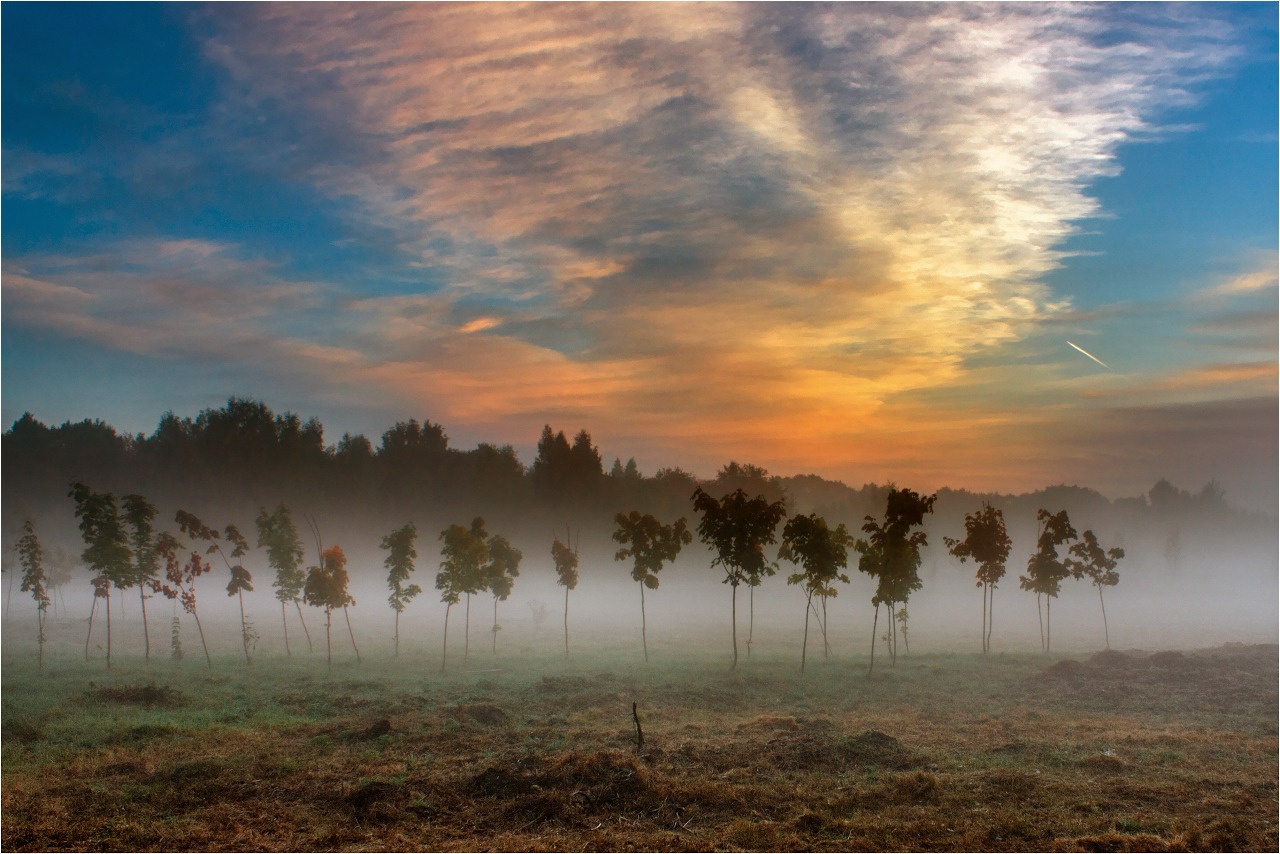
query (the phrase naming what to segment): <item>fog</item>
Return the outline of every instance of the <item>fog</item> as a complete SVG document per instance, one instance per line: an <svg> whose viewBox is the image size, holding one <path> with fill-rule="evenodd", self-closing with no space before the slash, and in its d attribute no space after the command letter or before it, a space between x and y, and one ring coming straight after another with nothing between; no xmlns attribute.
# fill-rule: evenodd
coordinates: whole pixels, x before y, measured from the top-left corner
<svg viewBox="0 0 1280 854"><path fill-rule="evenodd" d="M1201 537L1187 548L1175 567L1154 549L1133 543L1119 565L1120 583L1103 591L1112 649L1192 649L1230 643L1277 643L1279 594L1275 537L1256 533L1251 537ZM732 660L731 590L707 549L697 540L660 573L661 587L644 593L650 655L694 649L708 660ZM630 579L630 564L613 560L613 544L600 537L582 548L579 585L568 594L570 651L605 648L641 659L640 587ZM910 598L907 643L911 653L980 653L981 595L973 579L974 566L950 558L933 531L921 568L923 587ZM542 540L512 538L525 555L511 596L498 604L498 652L503 655L563 652L565 589L556 583L548 533ZM805 617L805 597L800 587L785 583L792 566L784 564L755 591L753 631L748 587L737 589L738 650L745 659L750 630L753 654L799 657ZM380 533L344 542L355 605L347 611L362 655L389 656L394 632L382 551L347 543L377 544ZM419 536L417 568L411 580L424 588L400 616L401 655L438 665L446 610L434 585L439 562L435 537ZM1019 589L1017 579L1031 550L1030 537L1015 538L1007 573L994 594L992 653L1031 653L1041 648L1035 595ZM1084 653L1104 648L1104 628L1097 587L1068 578L1051 607L1052 650L1059 653ZM850 580L827 605L831 656L865 658L871 646L873 580L855 571L857 556L850 554ZM224 592L230 574L215 555L212 572L197 579L198 606L210 651L215 657L241 655L238 601ZM92 598L87 572L77 567L70 582L57 589L48 619L49 656L82 655ZM246 614L259 636L255 655L283 655L280 605L271 586L273 575L260 550L246 558L256 589L245 597ZM157 595L147 602L153 656L168 657L171 617L180 616L186 655L201 655L194 621L175 603ZM112 595L112 655L141 656L143 643L138 592L135 588ZM3 588L6 644L35 642L35 605L6 570ZM492 648L493 596L483 592L470 600L471 666ZM466 600L450 613L449 661L462 661ZM335 611L333 629L334 660L353 657L342 613ZM317 655L323 655L324 611L302 607ZM92 654L100 658L106 643L105 615L100 602L93 627ZM288 607L289 638L295 654L307 647L294 607ZM816 620L809 623L809 661L822 655L822 637ZM884 633L887 612L881 609L878 633Z"/></svg>

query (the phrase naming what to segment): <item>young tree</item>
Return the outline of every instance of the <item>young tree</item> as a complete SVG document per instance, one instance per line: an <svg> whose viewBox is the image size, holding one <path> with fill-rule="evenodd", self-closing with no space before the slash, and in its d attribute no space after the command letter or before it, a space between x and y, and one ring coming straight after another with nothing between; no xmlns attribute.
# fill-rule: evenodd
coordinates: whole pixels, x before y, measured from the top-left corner
<svg viewBox="0 0 1280 854"><path fill-rule="evenodd" d="M16 544L22 571L21 592L30 592L37 606L38 667L43 670L43 650L46 639L45 630L45 617L51 601L48 590L44 565L44 555L42 546L34 531L33 523L28 519L23 526L23 535Z"/></svg>
<svg viewBox="0 0 1280 854"><path fill-rule="evenodd" d="M231 576L227 589L228 596L238 596L240 616L242 625L242 645L247 664L252 663L251 648L255 646L258 636L245 614L243 596L244 590L253 591L251 573L243 566L242 557L248 553L249 547L247 542L236 526L228 524L224 530L225 539L234 546L229 558L221 546L215 546L227 565ZM231 564L231 559L238 560L236 564Z"/></svg>
<svg viewBox="0 0 1280 854"><path fill-rule="evenodd" d="M490 591L494 598L493 651L496 655L496 638L500 627L497 620L498 602L508 598L513 588L514 578L518 576L522 553L501 536L495 534L487 540L488 560L483 569L485 581L484 588Z"/></svg>
<svg viewBox="0 0 1280 854"><path fill-rule="evenodd" d="M148 622L146 608L148 593L154 594L160 590L160 583L157 577L159 570L159 557L156 547L153 521L157 513L157 508L141 495L131 494L122 498L123 518L133 556L132 571L127 586L138 586L144 631L144 660L149 661L150 650Z"/></svg>
<svg viewBox="0 0 1280 854"><path fill-rule="evenodd" d="M624 546L615 553L615 560L622 561L630 558L634 561L630 576L640 585L642 620L642 641L646 663L648 661L647 646L647 626L644 595L645 588L656 590L659 585L658 575L665 562L675 561L683 545L692 543L692 536L688 530L686 521L682 516L672 525L663 525L652 515L632 511L628 516L618 512L615 517L617 527L613 534L613 539Z"/></svg>
<svg viewBox="0 0 1280 854"><path fill-rule="evenodd" d="M802 655L801 674L805 671L809 617L814 595L824 602L822 624L824 640L826 636L825 613L825 600L837 596L836 581L849 583L849 577L840 571L847 566L848 550L856 545L843 523L831 531L825 519L815 514L793 516L785 525L778 557L802 567L802 571L789 575L787 584L802 584L806 595L806 613Z"/></svg>
<svg viewBox="0 0 1280 854"><path fill-rule="evenodd" d="M399 618L408 602L421 592L421 587L416 584L405 585L415 568L414 561L417 556L415 544L417 534L415 526L410 522L383 537L380 547L389 553L383 563L389 572L388 583L391 593L388 600L395 613L395 657L398 658L399 644Z"/></svg>
<svg viewBox="0 0 1280 854"><path fill-rule="evenodd" d="M762 494L750 499L741 487L718 500L699 487L692 495L694 509L703 515L698 527L700 539L717 552L711 566L720 565L726 574L724 583L731 586L731 612L733 651L732 669L736 669L738 654L736 631L736 592L739 585L745 582L751 590L751 626L748 639L748 658L750 653L754 611L753 604L754 590L766 575L776 573L776 564L766 561L763 547L775 542L777 526L786 515L785 502L780 499L770 503Z"/></svg>
<svg viewBox="0 0 1280 854"><path fill-rule="evenodd" d="M334 609L341 608L345 611L348 606L355 604L355 600L348 592L348 576L345 567L347 561L340 546L334 546L321 552L320 566L309 567L303 591L303 599L307 604L324 609L326 618L326 646L328 667L332 665L331 640L331 616ZM348 618L349 630L358 661L360 659Z"/></svg>
<svg viewBox="0 0 1280 854"><path fill-rule="evenodd" d="M925 532L910 530L923 524L925 515L930 514L937 495L923 496L909 489L901 489L890 488L883 523L878 523L869 515L861 529L869 535L869 539L857 541L856 550L860 553L859 570L877 579L877 588L872 600L875 610L869 673L873 671L876 636L880 604L887 605L889 620L887 639L892 663L896 664L896 649L897 635L894 605L906 605L911 593L923 587L918 572L921 562L920 549L928 543Z"/></svg>
<svg viewBox="0 0 1280 854"><path fill-rule="evenodd" d="M287 657L291 655L288 637L286 606L290 601L294 604L308 644L308 650L313 649L300 605L306 577L300 566L304 552L288 507L282 503L269 515L264 507L256 518L258 546L267 548L269 563L277 574L273 583L280 603Z"/></svg>
<svg viewBox="0 0 1280 854"><path fill-rule="evenodd" d="M1104 636L1107 650L1109 648L1109 633L1103 597L1103 587L1118 585L1119 576L1116 567L1125 554L1123 548L1114 548L1104 551L1092 530L1085 530L1080 541L1071 546L1069 553L1076 559L1068 559L1066 563L1073 577L1078 580L1086 576L1098 590L1104 625Z"/></svg>
<svg viewBox="0 0 1280 854"><path fill-rule="evenodd" d="M978 564L976 585L982 589L983 603L983 618L982 647L984 654L989 652L993 618L993 600L994 590L1006 571L1005 565L1011 548L1011 543L1001 511L984 502L982 509L975 513L966 514L965 520L966 536L963 541L944 536L944 541L951 554L964 563L971 558Z"/></svg>
<svg viewBox="0 0 1280 854"><path fill-rule="evenodd" d="M166 598L179 600L185 612L193 616L200 636L208 667L213 667L198 613L195 580L201 575L210 571L211 567L197 549L192 549L184 562L178 553L184 548L180 541L167 531L157 537L157 551L164 563L166 583L161 588ZM195 517L182 511L178 511L178 522L185 534L193 530L198 534L212 533L216 537L217 532L203 527ZM193 539L202 539L193 535Z"/></svg>
<svg viewBox="0 0 1280 854"><path fill-rule="evenodd" d="M552 554L558 577L558 584L565 587L564 631L565 645L565 656L569 656L569 630L568 626L569 592L576 587L579 577L578 567L579 563L577 548L561 542L556 536L552 546ZM567 532L567 539L571 539Z"/></svg>
<svg viewBox="0 0 1280 854"><path fill-rule="evenodd" d="M449 616L452 606L458 603L463 595L467 595L468 607L467 631L469 635L469 599L471 594L482 589L484 580L483 569L488 559L488 548L486 542L483 518L476 517L470 529L454 523L440 533L440 539L444 544L441 551L441 570L436 577L436 588L442 591L442 601L446 603L446 615L444 627L444 644L442 658L442 673L447 671L447 645Z"/></svg>
<svg viewBox="0 0 1280 854"><path fill-rule="evenodd" d="M1039 531L1037 542L1037 550L1028 561L1027 574L1019 577L1020 588L1036 593L1037 613L1040 620L1042 648L1046 653L1051 650L1051 600L1058 595L1061 583L1071 572L1065 561L1058 556L1057 547L1076 539L1077 533L1071 525L1065 510L1052 514L1042 508L1036 512ZM1041 596L1045 597L1045 607L1042 615Z"/></svg>
<svg viewBox="0 0 1280 854"><path fill-rule="evenodd" d="M120 518L114 495L110 493L95 493L82 483L73 482L69 496L75 501L75 514L79 520L79 527L86 546L81 557L95 575L91 580L94 587L94 608L99 597L105 600L107 612L107 636L106 659L107 669L111 668L111 630L110 593L112 588L125 586L130 579L132 555ZM89 637L92 632L93 607L89 621ZM90 641L86 639L86 659Z"/></svg>

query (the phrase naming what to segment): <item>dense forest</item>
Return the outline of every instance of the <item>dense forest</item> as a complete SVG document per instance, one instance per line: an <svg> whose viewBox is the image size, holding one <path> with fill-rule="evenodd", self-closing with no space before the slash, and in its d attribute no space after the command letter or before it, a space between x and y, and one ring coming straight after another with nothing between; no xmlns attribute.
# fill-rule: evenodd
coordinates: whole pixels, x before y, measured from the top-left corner
<svg viewBox="0 0 1280 854"><path fill-rule="evenodd" d="M451 447L445 427L429 420L400 422L385 430L376 445L367 436L344 434L335 444L326 444L322 423L287 412L279 415L260 401L232 397L223 407L205 409L193 418L166 412L151 435L126 435L98 419L47 426L28 412L3 434L3 507L6 562L26 520L33 520L46 542L61 543L76 554L80 547L68 489L76 481L102 492L142 494L159 507L162 521L181 508L205 518L249 522L259 511L282 503L319 520L330 540L356 545L411 520L427 533L480 516L540 554L554 531L576 528L587 550L612 553L610 534L616 512L636 510L666 519L692 515L692 495L699 487L718 497L737 490L784 502L788 515L814 512L857 531L866 516L879 515L892 484L868 484L855 488L813 475L777 476L749 463L728 462L710 479L674 467L643 475L633 460L606 463L585 428L572 436L545 425L532 464L525 466L511 445L482 444L467 450ZM1225 543L1275 544L1275 519L1231 504L1215 481L1192 493L1161 480L1145 494L1112 500L1087 487L1060 485L1021 495L980 494L942 488L926 527L942 536L962 533L965 516L986 502L1003 511L1013 540L1031 545L1039 508L1069 511L1072 520L1172 571ZM949 560L940 546L926 555L926 566Z"/></svg>

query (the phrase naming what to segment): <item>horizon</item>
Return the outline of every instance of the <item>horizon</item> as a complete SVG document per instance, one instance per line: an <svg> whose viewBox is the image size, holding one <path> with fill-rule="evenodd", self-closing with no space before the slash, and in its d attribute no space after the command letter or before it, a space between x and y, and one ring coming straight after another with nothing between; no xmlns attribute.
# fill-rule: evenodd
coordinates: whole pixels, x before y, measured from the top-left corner
<svg viewBox="0 0 1280 854"><path fill-rule="evenodd" d="M330 445L346 432L376 439L395 422L427 419L446 427L452 447L511 444L528 466L542 425L589 432L605 460L634 458L643 473L674 466L703 476L736 459L781 475L1014 495L1075 483L1113 499L1143 495L1162 478L1191 491L1216 480L1235 506L1280 513L1278 125L1277 3L1131 6L917 4L600 6L160 5L6 4L0 11L3 164L1 417L10 426L26 411L47 425L98 418L126 434L149 433L167 410L186 418L237 395L321 421Z"/></svg>

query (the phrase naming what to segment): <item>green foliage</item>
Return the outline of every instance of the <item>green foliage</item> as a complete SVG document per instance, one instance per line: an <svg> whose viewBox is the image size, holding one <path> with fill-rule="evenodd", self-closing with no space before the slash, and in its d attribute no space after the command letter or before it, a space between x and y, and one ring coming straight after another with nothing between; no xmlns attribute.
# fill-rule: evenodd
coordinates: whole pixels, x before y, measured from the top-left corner
<svg viewBox="0 0 1280 854"><path fill-rule="evenodd" d="M414 561L418 557L415 545L417 533L416 528L412 523L408 523L383 537L380 547L388 553L383 565L388 569L388 583L391 593L388 600L391 607L398 613L402 612L408 602L421 592L421 587L416 584L405 585L415 568Z"/></svg>
<svg viewBox="0 0 1280 854"><path fill-rule="evenodd" d="M551 551L558 578L558 584L570 590L575 588L579 579L579 560L577 552L561 541L556 537L553 542Z"/></svg>
<svg viewBox="0 0 1280 854"><path fill-rule="evenodd" d="M314 566L309 568L303 591L303 601L307 604L323 609L327 612L355 604L355 600L348 592L349 577L345 568L347 561L341 547L336 545L324 550L321 556L320 566Z"/></svg>
<svg viewBox="0 0 1280 854"><path fill-rule="evenodd" d="M491 591L497 600L505 601L512 591L515 577L519 576L519 565L522 559L522 552L513 546L504 536L494 534L487 542L488 559L484 567L484 589Z"/></svg>
<svg viewBox="0 0 1280 854"><path fill-rule="evenodd" d="M156 547L154 526L153 522L158 510L144 497L137 494L123 496L121 502L123 509L123 522L126 528L133 557L132 573L127 586L151 587L154 593L158 588L159 557Z"/></svg>
<svg viewBox="0 0 1280 854"><path fill-rule="evenodd" d="M240 563L232 565L227 555L219 546L219 552L223 554L224 559L227 563L231 574L231 579L226 589L229 596L234 596L244 591L253 592L251 573ZM233 545L229 558L239 560L247 554L249 549L248 543L235 526L228 524L224 530L224 536L227 542Z"/></svg>
<svg viewBox="0 0 1280 854"><path fill-rule="evenodd" d="M44 564L44 552L31 521L27 520L23 527L23 535L19 540L16 547L22 569L21 592L30 592L40 612L44 612L49 608L51 601L48 591L47 580Z"/></svg>
<svg viewBox="0 0 1280 854"><path fill-rule="evenodd" d="M268 513L264 507L257 516L258 546L267 548L269 565L277 572L273 585L276 590L276 598L283 603L299 601L306 579L300 567L304 553L302 545L288 507L281 502L273 513Z"/></svg>
<svg viewBox="0 0 1280 854"><path fill-rule="evenodd" d="M1117 585L1119 578L1116 568L1120 559L1124 559L1125 553L1120 547L1104 551L1092 530L1085 530L1080 541L1071 546L1069 553L1074 557L1065 562L1073 578L1078 580L1086 577L1098 588Z"/></svg>
<svg viewBox="0 0 1280 854"><path fill-rule="evenodd" d="M762 494L750 499L741 487L718 500L699 487L692 495L694 509L703 515L698 527L699 538L716 551L712 566L720 565L727 574L723 582L736 588L742 583L757 587L763 578L776 572L776 564L765 559L764 546L775 542L777 526L786 515L785 503L781 499L771 502Z"/></svg>
<svg viewBox="0 0 1280 854"><path fill-rule="evenodd" d="M626 516L620 512L614 517L617 527L613 534L613 539L624 546L615 553L615 561L633 560L631 574L633 579L651 590L659 586L658 574L666 562L674 561L684 545L693 542L684 517L669 525L661 524L652 514L642 514L634 510Z"/></svg>
<svg viewBox="0 0 1280 854"><path fill-rule="evenodd" d="M1006 572L1005 564L1011 549L1011 540L1007 533L1004 519L1001 511L984 502L982 509L975 513L966 514L965 520L966 536L962 541L944 536L944 541L950 553L963 563L972 558L978 565L976 577L978 586L989 585L994 588Z"/></svg>
<svg viewBox="0 0 1280 854"><path fill-rule="evenodd" d="M920 549L928 543L925 532L910 530L922 525L926 514L930 514L937 495L923 496L911 490L892 488L888 494L884 522L879 524L869 515L861 529L870 536L857 542L856 549L860 553L859 570L877 579L877 588L872 600L874 604L907 603L910 593L923 587L918 572L921 562Z"/></svg>
<svg viewBox="0 0 1280 854"><path fill-rule="evenodd" d="M487 536L484 519L476 516L470 529L454 523L440 533L440 539L443 543L441 554L441 569L436 578L436 588L442 592L442 601L450 605L458 603L463 595L475 594L485 588L485 567L489 559Z"/></svg>
<svg viewBox="0 0 1280 854"><path fill-rule="evenodd" d="M75 501L75 514L79 521L79 528L86 547L81 554L83 561L95 575L92 581L97 596L107 596L111 587L128 587L132 577L132 555L127 536L121 523L114 495L110 493L95 493L82 483L74 482L68 495Z"/></svg>
<svg viewBox="0 0 1280 854"><path fill-rule="evenodd" d="M1058 597L1061 582L1072 573L1066 561L1058 556L1058 547L1077 538L1077 534L1070 522L1065 510L1052 514L1040 508L1037 512L1037 519L1040 530L1037 541L1037 549L1027 562L1027 574L1019 578L1020 588L1052 598Z"/></svg>
<svg viewBox="0 0 1280 854"><path fill-rule="evenodd" d="M850 578L840 570L847 566L848 550L855 547L855 541L842 523L832 531L824 518L815 514L793 516L786 522L778 558L799 565L801 571L788 576L788 585L802 585L807 595L830 598L837 596L836 581L849 584Z"/></svg>

